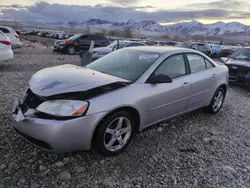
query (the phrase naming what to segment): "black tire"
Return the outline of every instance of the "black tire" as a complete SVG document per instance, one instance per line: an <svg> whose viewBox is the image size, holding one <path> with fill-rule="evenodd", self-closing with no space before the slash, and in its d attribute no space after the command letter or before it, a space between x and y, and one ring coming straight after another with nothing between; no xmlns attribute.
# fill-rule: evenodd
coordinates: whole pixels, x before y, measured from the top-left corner
<svg viewBox="0 0 250 188"><path fill-rule="evenodd" d="M95 132L93 142L93 146L96 151L102 155L107 156L115 156L122 152L129 144L135 132L135 121L132 115L129 113L125 111L122 111L115 113L105 118L98 126ZM106 140L106 135L110 133L106 133L106 131L114 122L114 126L116 124L115 122L120 120L115 120L122 117L124 117L124 122L125 120L125 119L130 121L131 125L131 132L129 137L126 141L126 142L122 148L115 150L117 151L109 151L105 145ZM114 141L114 145L117 142L119 145L118 138L115 143ZM110 136L111 138L112 140L114 135ZM123 133L126 134L127 136L127 133ZM124 138L126 137L125 135Z"/></svg>
<svg viewBox="0 0 250 188"><path fill-rule="evenodd" d="M75 55L76 54L76 50L75 46L71 46L73 45L69 46L68 45L67 51L69 55Z"/></svg>
<svg viewBox="0 0 250 188"><path fill-rule="evenodd" d="M217 114L219 112L223 105L226 94L226 91L221 87L217 89L214 95L210 104L206 109L208 113L213 114ZM216 96L217 98L219 93L223 94L223 97L220 105L217 106L217 108L214 107L216 102L219 102L217 101L216 100Z"/></svg>

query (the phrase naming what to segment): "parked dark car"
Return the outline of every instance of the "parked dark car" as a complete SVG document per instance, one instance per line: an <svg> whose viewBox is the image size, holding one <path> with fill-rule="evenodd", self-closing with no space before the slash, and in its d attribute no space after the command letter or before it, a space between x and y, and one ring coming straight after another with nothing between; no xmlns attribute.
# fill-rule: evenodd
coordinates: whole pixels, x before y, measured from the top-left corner
<svg viewBox="0 0 250 188"><path fill-rule="evenodd" d="M156 44L152 41L147 41L143 42L143 43L149 46L155 46Z"/></svg>
<svg viewBox="0 0 250 188"><path fill-rule="evenodd" d="M59 40L54 43L54 52L69 53L67 54L73 55L81 50L86 50L89 48L91 41L94 41L95 43L94 47L104 47L110 44L109 40L106 37L97 35L90 35L79 34L75 35L66 40Z"/></svg>
<svg viewBox="0 0 250 188"><path fill-rule="evenodd" d="M176 46L177 44L177 42L171 41L160 41L156 44L159 46Z"/></svg>
<svg viewBox="0 0 250 188"><path fill-rule="evenodd" d="M237 50L230 55L226 58L221 58L221 60L229 69L229 81L232 82L243 84L250 86L250 47L245 47L247 48L241 48Z"/></svg>
<svg viewBox="0 0 250 188"><path fill-rule="evenodd" d="M188 48L196 50L201 52L205 54L210 57L212 56L212 51L210 47L207 43L189 43L183 42L185 43L179 43L176 45L177 47Z"/></svg>
<svg viewBox="0 0 250 188"><path fill-rule="evenodd" d="M220 52L220 54L219 52L217 57L219 58L223 57L227 57L233 53L233 52L237 50L231 49L222 49Z"/></svg>

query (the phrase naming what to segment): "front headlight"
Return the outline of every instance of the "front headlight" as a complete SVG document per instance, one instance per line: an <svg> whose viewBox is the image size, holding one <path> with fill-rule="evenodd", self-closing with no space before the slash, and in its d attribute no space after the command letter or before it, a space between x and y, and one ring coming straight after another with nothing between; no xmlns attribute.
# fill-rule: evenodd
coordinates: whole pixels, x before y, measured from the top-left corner
<svg viewBox="0 0 250 188"><path fill-rule="evenodd" d="M43 103L39 105L36 109L37 110L44 113L53 115L58 116L62 116L66 117L73 116L80 116L84 114L88 107L88 103L83 101L71 100L52 100L44 102Z"/></svg>

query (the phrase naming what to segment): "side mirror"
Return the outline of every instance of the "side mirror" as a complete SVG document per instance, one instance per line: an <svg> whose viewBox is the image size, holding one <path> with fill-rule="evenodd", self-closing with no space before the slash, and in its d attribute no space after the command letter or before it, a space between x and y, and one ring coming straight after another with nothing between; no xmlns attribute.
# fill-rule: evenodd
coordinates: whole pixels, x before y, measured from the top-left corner
<svg viewBox="0 0 250 188"><path fill-rule="evenodd" d="M169 76L162 74L155 76L154 74L150 76L146 83L156 84L163 83L172 83L172 80Z"/></svg>

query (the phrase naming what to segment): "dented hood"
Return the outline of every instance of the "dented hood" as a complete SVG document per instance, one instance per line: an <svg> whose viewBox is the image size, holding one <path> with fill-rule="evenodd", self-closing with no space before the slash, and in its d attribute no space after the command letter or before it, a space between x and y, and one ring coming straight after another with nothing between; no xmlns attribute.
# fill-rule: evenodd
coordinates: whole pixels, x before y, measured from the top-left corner
<svg viewBox="0 0 250 188"><path fill-rule="evenodd" d="M239 60L231 59L232 58L228 59L229 60L224 63L227 65L242 66L243 67L250 68L250 61L243 60Z"/></svg>
<svg viewBox="0 0 250 188"><path fill-rule="evenodd" d="M55 67L46 68L39 71L32 76L29 82L30 89L36 94L45 97L60 94L74 92L82 91L86 91L94 88L113 83L118 82L129 82L129 81L112 76L86 68L73 65L63 65Z"/></svg>

